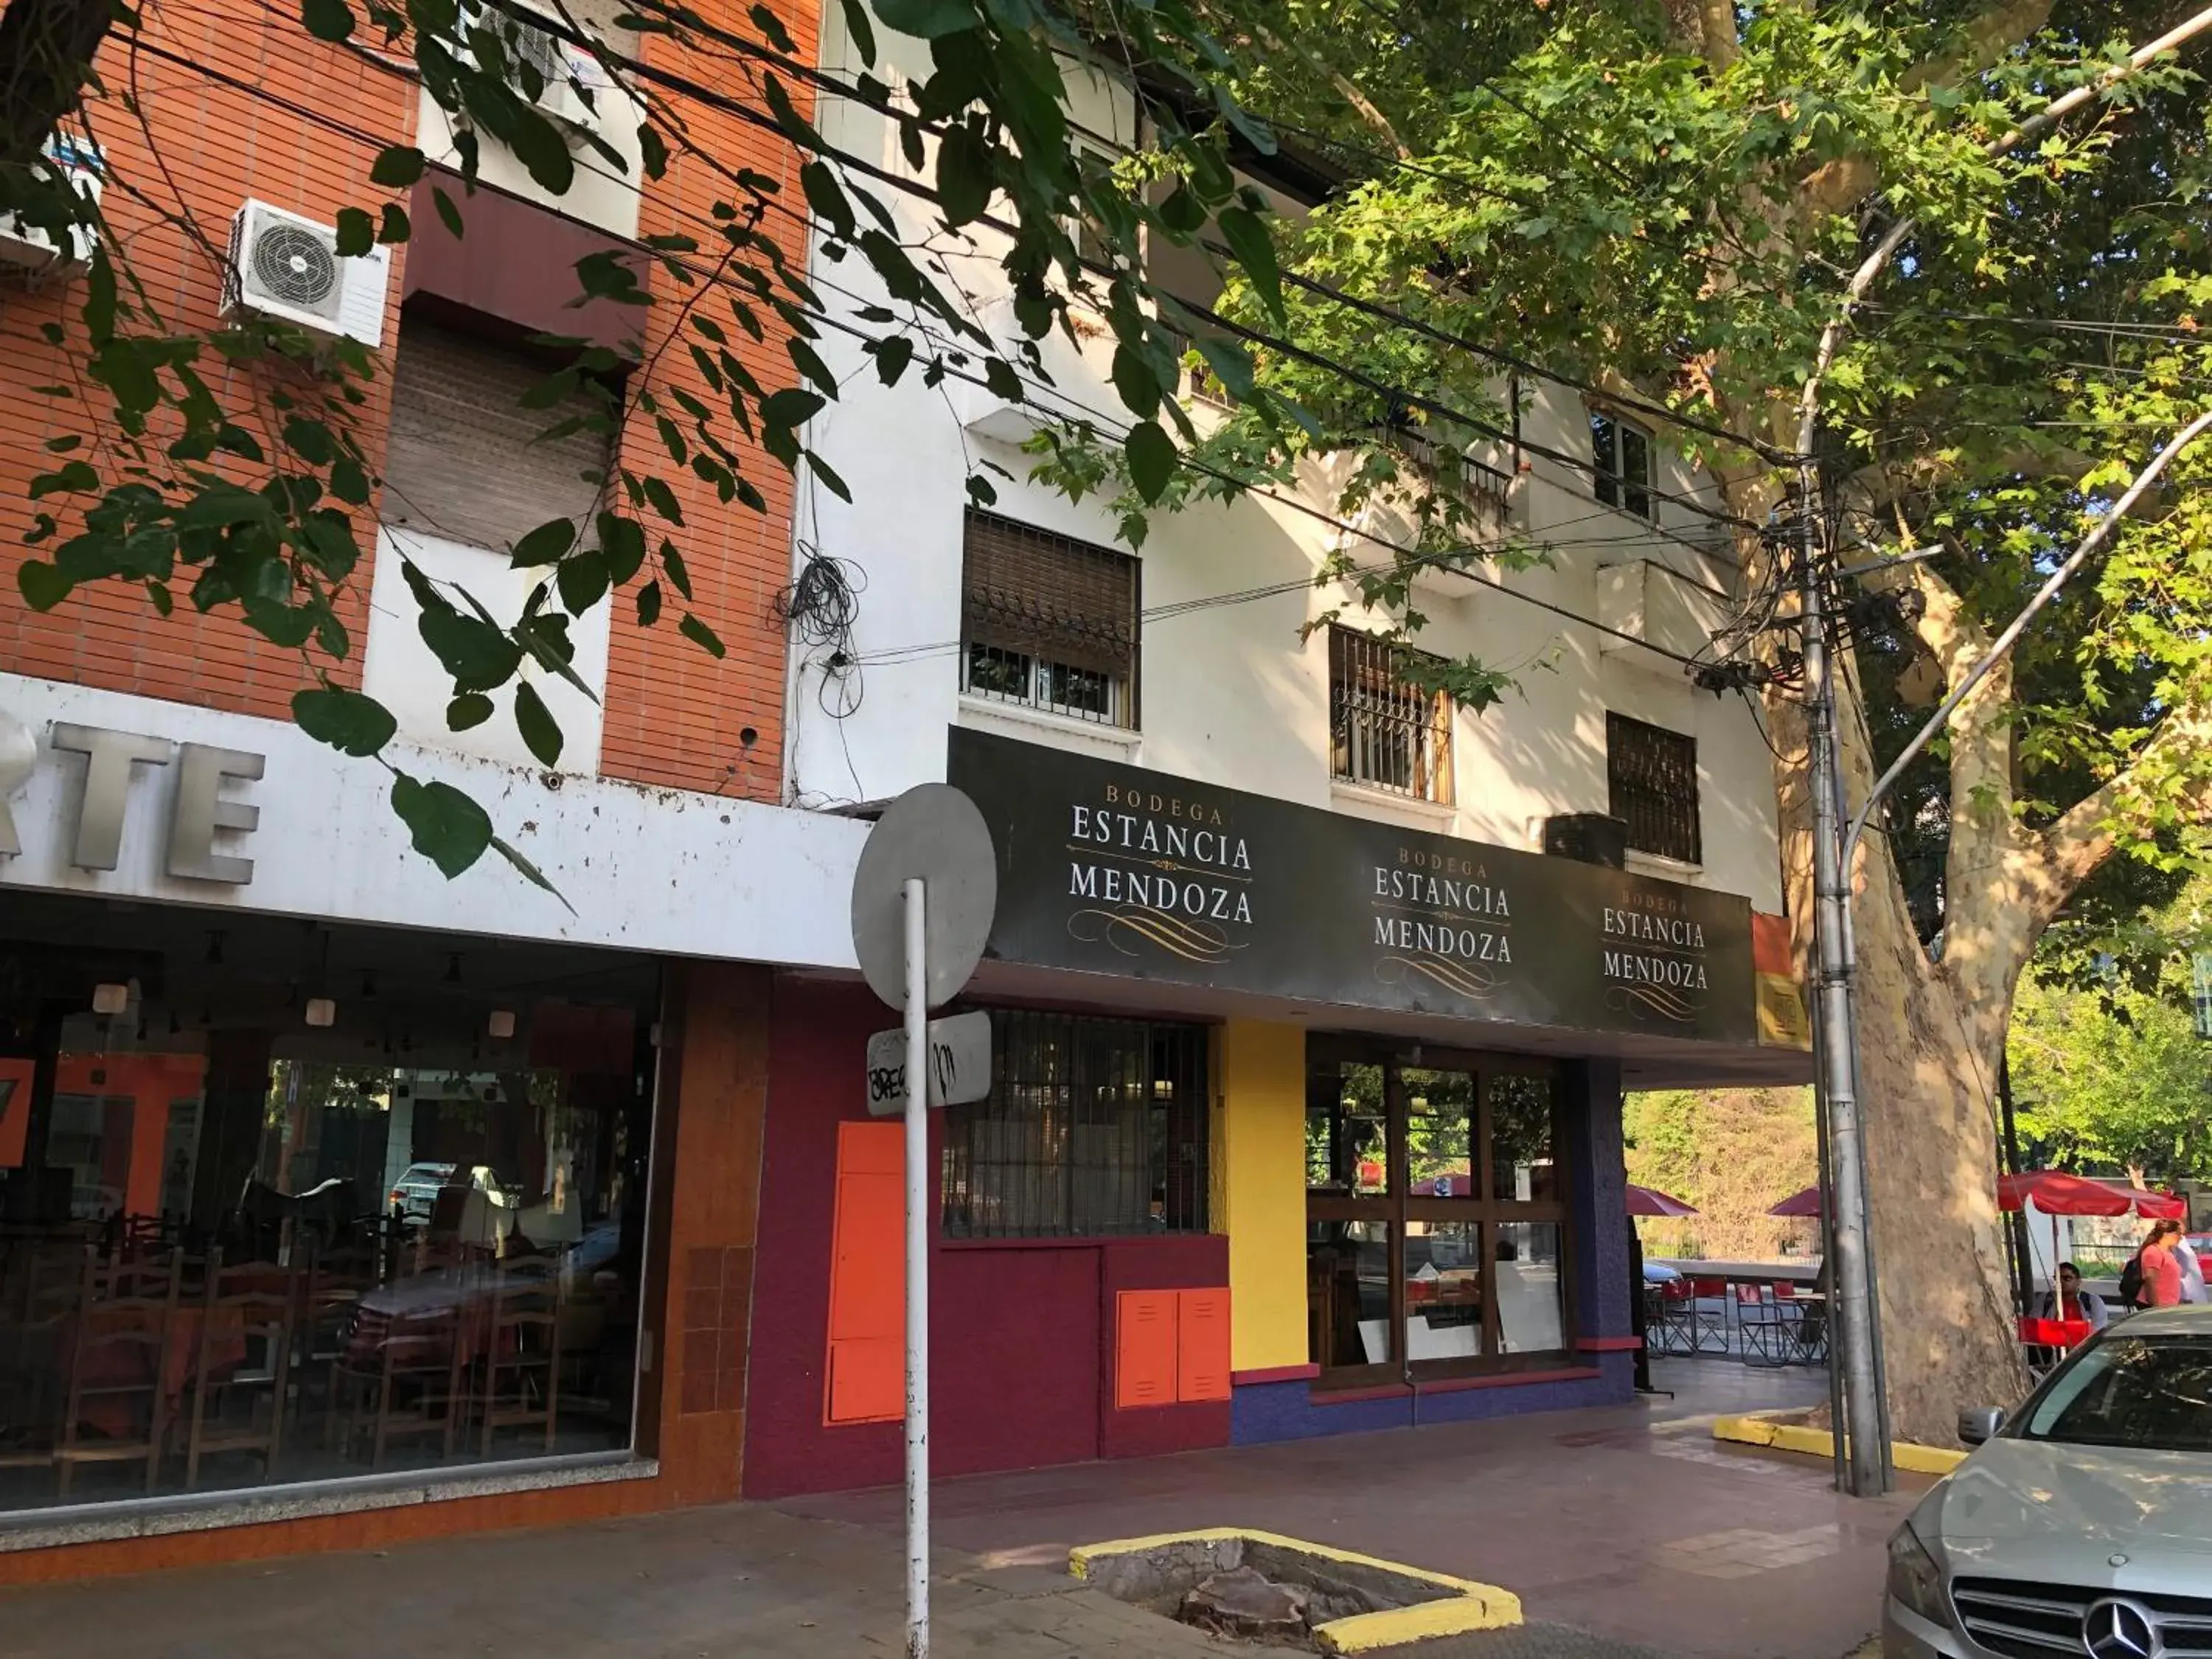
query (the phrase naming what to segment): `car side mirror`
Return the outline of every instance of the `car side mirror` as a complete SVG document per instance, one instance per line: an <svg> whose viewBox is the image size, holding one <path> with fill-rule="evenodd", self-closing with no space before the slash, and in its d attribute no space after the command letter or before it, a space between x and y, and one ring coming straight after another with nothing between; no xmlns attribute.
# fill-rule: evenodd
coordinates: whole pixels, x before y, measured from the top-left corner
<svg viewBox="0 0 2212 1659"><path fill-rule="evenodd" d="M1960 1412L1957 1426L1958 1437L1966 1446L1977 1447L1996 1437L2004 1424L2004 1413L1995 1408L1978 1408Z"/></svg>

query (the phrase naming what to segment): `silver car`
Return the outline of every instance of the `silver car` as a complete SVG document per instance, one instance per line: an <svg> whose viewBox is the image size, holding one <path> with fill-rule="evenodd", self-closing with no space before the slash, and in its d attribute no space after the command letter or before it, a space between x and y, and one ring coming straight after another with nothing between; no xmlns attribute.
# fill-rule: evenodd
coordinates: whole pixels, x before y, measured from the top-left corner
<svg viewBox="0 0 2212 1659"><path fill-rule="evenodd" d="M1885 1659L2212 1659L2212 1305L2141 1311L2117 1322L2055 1370L2006 1421L1994 1412L1966 1413L1960 1436L1980 1449L1926 1496L1891 1540L1884 1622Z"/></svg>

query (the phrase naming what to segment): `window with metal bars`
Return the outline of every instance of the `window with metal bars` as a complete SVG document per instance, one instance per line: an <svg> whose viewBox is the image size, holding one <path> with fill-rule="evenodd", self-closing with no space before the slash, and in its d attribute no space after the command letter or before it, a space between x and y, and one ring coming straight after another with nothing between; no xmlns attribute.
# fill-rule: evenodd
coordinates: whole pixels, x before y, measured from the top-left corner
<svg viewBox="0 0 2212 1659"><path fill-rule="evenodd" d="M1702 863L1699 793L1695 738L1608 711L1607 723L1610 814L1626 822L1628 848L1691 864Z"/></svg>
<svg viewBox="0 0 2212 1659"><path fill-rule="evenodd" d="M1066 717L1126 728L1136 725L1137 561L1125 555L971 509L966 520L963 616L963 690L969 695L1032 707Z"/></svg>
<svg viewBox="0 0 2212 1659"><path fill-rule="evenodd" d="M951 1237L1073 1237L1206 1231L1207 1224L1208 1043L1206 1027L1013 1010L993 1010L993 1089L986 1100L945 1108L942 1173L943 1228Z"/></svg>
<svg viewBox="0 0 2212 1659"><path fill-rule="evenodd" d="M1333 626L1329 631L1333 776L1340 780L1427 801L1448 803L1452 799L1451 744L1452 703L1447 696L1407 684L1406 670L1415 663L1440 667L1443 659L1351 629Z"/></svg>

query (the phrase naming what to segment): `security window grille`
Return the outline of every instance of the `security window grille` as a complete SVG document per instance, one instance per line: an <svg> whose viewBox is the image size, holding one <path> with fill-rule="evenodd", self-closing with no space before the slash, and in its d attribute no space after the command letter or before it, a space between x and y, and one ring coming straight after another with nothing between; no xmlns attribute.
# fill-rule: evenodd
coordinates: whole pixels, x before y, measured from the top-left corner
<svg viewBox="0 0 2212 1659"><path fill-rule="evenodd" d="M1085 1018L1036 1012L993 1010L993 1091L985 1101L945 1108L942 1178L943 1228L951 1237L1069 1237L1205 1231L1207 1226L1207 1036L1202 1026Z"/></svg>
<svg viewBox="0 0 2212 1659"><path fill-rule="evenodd" d="M1593 411L1590 417L1593 447L1595 495L1599 501L1647 519L1656 517L1652 490L1652 444L1649 432L1613 415Z"/></svg>
<svg viewBox="0 0 2212 1659"><path fill-rule="evenodd" d="M1429 801L1449 803L1452 798L1450 699L1405 683L1407 669L1416 664L1441 665L1441 659L1353 629L1330 628L1332 775L1340 780Z"/></svg>
<svg viewBox="0 0 2212 1659"><path fill-rule="evenodd" d="M1607 715L1607 766L1611 815L1626 822L1628 848L1691 864L1701 863L1701 835L1695 738L1610 712Z"/></svg>
<svg viewBox="0 0 2212 1659"><path fill-rule="evenodd" d="M1502 525L1507 520L1510 480L1508 475L1449 447L1439 445L1429 433L1412 425L1398 424L1381 428L1380 439L1396 458L1401 480L1413 489L1435 495L1450 495Z"/></svg>
<svg viewBox="0 0 2212 1659"><path fill-rule="evenodd" d="M1118 553L971 509L967 517L963 589L963 689L970 695L1032 707L1070 718L1121 727L1135 726L1134 690L1137 631L1137 561Z"/></svg>

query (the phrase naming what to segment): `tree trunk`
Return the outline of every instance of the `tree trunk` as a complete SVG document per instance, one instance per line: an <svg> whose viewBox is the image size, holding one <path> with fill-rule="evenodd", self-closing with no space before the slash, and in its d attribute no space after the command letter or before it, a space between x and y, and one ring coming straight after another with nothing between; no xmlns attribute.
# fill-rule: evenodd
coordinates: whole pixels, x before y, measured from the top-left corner
<svg viewBox="0 0 2212 1659"><path fill-rule="evenodd" d="M1975 936L1971 974L1960 963L1932 962L1917 939L1884 837L1871 831L1863 841L1853 873L1852 911L1858 957L1860 1085L1871 1246L1876 1271L1887 1396L1894 1438L1925 1444L1955 1446L1957 1413L1970 1407L2014 1404L2028 1383L2013 1316L1996 1193L1998 1153L1996 1065L2013 986L2041 929L2027 904L1990 904L1990 915L2014 919L2000 938L1986 925ZM1776 748L1785 888L1802 963L1809 957L1813 894L1807 720L1795 696L1770 695L1766 704ZM1847 678L1840 694L1847 799L1863 803L1874 779L1866 732ZM2002 826L1960 814L1953 835L1977 843ZM1961 746L2006 738L1979 732L1956 735Z"/></svg>

